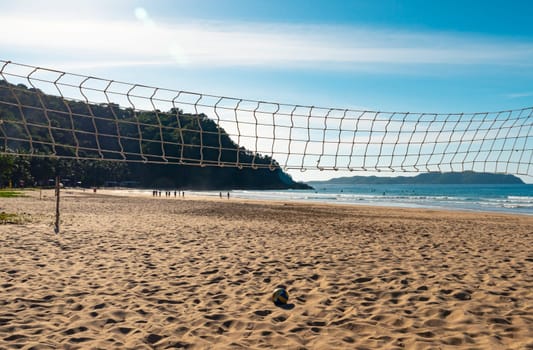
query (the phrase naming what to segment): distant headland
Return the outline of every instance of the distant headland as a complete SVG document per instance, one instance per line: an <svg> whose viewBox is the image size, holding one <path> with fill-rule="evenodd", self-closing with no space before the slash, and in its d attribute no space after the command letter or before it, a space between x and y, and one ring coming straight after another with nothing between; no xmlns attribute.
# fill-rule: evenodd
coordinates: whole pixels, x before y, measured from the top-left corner
<svg viewBox="0 0 533 350"><path fill-rule="evenodd" d="M465 172L453 172L441 173L437 172L425 173L410 177L405 176L389 177L367 176L359 176L335 178L327 181L310 181L309 184L312 185L317 183L340 184L525 184L521 179L513 175L497 174L467 171Z"/></svg>

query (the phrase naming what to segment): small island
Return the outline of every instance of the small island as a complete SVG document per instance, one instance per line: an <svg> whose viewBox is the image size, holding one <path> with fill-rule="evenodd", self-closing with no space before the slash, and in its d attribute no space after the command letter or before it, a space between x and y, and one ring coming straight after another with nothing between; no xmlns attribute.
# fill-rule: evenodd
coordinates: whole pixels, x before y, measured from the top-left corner
<svg viewBox="0 0 533 350"><path fill-rule="evenodd" d="M475 184L525 184L521 179L513 175L486 173L480 172L466 171L464 172L448 172L444 173L436 172L425 173L410 177L406 176L389 177L367 176L359 176L335 178L327 181L308 182L312 185L317 184L370 184L374 185L381 184L466 184L470 185Z"/></svg>

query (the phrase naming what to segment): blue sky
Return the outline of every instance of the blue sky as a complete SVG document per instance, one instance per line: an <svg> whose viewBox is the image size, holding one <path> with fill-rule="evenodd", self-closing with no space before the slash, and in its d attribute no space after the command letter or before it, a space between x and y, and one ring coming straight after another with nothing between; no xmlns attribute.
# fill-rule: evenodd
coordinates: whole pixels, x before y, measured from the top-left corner
<svg viewBox="0 0 533 350"><path fill-rule="evenodd" d="M129 82L225 96L316 106L410 112L482 112L533 106L533 28L531 21L533 2L525 0L504 1L412 0L397 1L287 0L246 0L58 1L0 1L0 21L5 33L0 37L1 59ZM328 174L314 177L330 177L337 174Z"/></svg>

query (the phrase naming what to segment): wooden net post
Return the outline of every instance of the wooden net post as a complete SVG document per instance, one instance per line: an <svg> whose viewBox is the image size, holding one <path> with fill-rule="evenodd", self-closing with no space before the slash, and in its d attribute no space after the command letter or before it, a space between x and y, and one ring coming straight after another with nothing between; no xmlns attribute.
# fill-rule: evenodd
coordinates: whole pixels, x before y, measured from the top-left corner
<svg viewBox="0 0 533 350"><path fill-rule="evenodd" d="M57 235L59 232L60 212L60 176L56 176L55 186L56 206L56 213L55 220L54 231Z"/></svg>

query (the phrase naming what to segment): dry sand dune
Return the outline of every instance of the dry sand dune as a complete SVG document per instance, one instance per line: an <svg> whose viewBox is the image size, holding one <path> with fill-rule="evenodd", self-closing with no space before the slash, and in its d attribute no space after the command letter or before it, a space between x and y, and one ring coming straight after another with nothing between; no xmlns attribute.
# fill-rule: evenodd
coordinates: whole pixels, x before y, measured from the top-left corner
<svg viewBox="0 0 533 350"><path fill-rule="evenodd" d="M123 197L70 191L62 199L62 233L56 236L52 230L54 201L50 191L42 201L35 192L30 197L1 199L0 211L30 214L31 221L21 225L0 225L0 349L150 349L154 348L219 349L533 349L533 217L379 208L218 200ZM290 295L289 306L280 309L270 302L270 292L279 285L286 286Z"/></svg>

